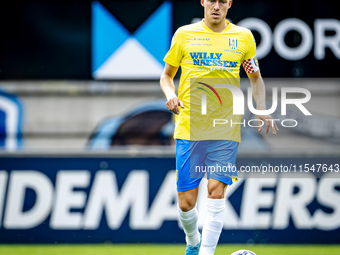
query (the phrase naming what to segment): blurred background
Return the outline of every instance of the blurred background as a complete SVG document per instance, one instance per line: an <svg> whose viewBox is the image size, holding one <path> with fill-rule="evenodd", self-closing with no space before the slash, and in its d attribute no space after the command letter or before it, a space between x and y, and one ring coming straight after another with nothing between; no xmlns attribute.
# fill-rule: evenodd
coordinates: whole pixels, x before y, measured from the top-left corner
<svg viewBox="0 0 340 255"><path fill-rule="evenodd" d="M168 51L173 33L181 26L200 21L203 17L203 9L198 0L86 1L14 1L0 2L0 243L184 243L184 235L177 221L174 142L173 138L174 122L173 116L165 107L165 98L159 86L159 79L164 66L163 58ZM340 244L340 176L338 172L340 161L340 81L339 77L340 43L340 17L336 3L330 0L320 1L292 0L283 2L236 0L226 17L233 23L251 29L257 44L257 55L267 91L267 107L272 106L272 88L295 87L309 89L312 99L304 105L313 115L306 116L295 106L288 107L287 116L283 118L279 108L273 115L276 119L295 119L299 124L293 129L279 124L280 132L275 136L258 133L255 128L248 127L242 128L242 142L239 149L237 165L283 164L299 166L325 164L328 171L318 179L311 171L299 173L298 178L256 178L242 179L227 191L226 223L220 239L220 243L313 243ZM202 188L198 205L200 210L200 228L203 224L205 188ZM241 69L241 88L245 95L250 83ZM174 77L177 90L181 71ZM246 112L244 119L253 119L251 112ZM302 95L292 94L296 99Z"/></svg>

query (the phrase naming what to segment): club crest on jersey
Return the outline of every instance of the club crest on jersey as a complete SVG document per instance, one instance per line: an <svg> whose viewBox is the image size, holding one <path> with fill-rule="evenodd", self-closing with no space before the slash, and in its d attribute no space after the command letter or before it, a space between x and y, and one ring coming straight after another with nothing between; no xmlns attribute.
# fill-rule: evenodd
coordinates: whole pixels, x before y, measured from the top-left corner
<svg viewBox="0 0 340 255"><path fill-rule="evenodd" d="M233 38L229 38L229 47L234 50L238 47L238 39Z"/></svg>

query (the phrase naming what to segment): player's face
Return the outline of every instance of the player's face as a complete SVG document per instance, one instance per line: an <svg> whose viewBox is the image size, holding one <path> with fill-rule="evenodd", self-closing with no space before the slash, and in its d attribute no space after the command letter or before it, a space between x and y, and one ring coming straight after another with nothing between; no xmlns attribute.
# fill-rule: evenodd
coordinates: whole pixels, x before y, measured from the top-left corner
<svg viewBox="0 0 340 255"><path fill-rule="evenodd" d="M205 19L210 23L213 25L217 25L224 21L227 14L228 9L231 7L232 1L233 0L201 0L201 4L204 8L205 14Z"/></svg>

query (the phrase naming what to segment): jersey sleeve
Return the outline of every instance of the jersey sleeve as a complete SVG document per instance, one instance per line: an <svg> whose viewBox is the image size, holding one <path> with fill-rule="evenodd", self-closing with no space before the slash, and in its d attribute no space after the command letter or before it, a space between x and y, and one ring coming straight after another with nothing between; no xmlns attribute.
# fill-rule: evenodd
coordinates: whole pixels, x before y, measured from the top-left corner
<svg viewBox="0 0 340 255"><path fill-rule="evenodd" d="M164 59L164 61L172 66L177 67L179 67L180 66L183 55L182 40L180 31L177 30L172 39L170 50L169 50Z"/></svg>
<svg viewBox="0 0 340 255"><path fill-rule="evenodd" d="M245 54L243 59L242 64L244 68L247 73L253 73L258 71L259 70L259 66L258 61L256 57L256 45L255 40L251 32L249 30L249 33L247 33L247 42L248 48L247 46L247 51Z"/></svg>

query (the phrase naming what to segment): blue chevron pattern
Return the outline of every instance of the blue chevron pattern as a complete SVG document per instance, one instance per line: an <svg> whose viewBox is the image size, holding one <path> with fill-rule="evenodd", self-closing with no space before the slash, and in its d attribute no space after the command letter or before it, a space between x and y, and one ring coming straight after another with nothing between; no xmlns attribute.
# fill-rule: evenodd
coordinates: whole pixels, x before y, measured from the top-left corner
<svg viewBox="0 0 340 255"><path fill-rule="evenodd" d="M120 47L129 39L132 38L136 39L163 67L164 65L163 59L170 46L172 31L172 2L166 1L132 34L99 2L99 1L92 2L92 74L100 68L113 54ZM128 70L133 74L134 70Z"/></svg>

